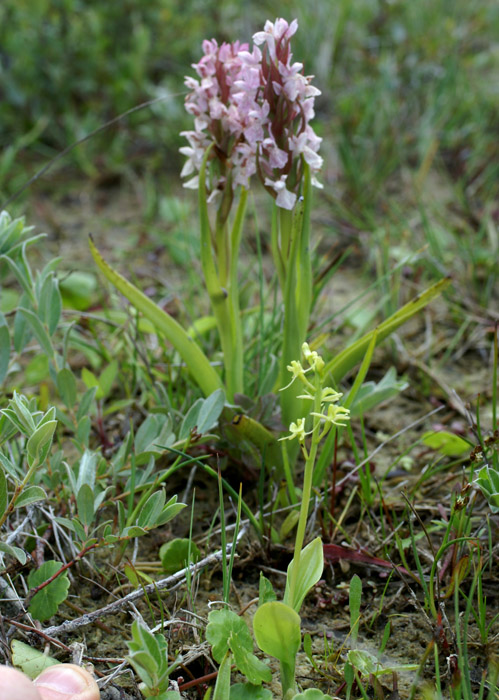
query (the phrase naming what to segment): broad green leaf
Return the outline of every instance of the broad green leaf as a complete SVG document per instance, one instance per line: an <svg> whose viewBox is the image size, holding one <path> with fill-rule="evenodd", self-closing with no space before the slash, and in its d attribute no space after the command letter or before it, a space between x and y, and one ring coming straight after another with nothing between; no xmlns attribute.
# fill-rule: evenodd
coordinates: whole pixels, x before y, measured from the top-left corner
<svg viewBox="0 0 499 700"><path fill-rule="evenodd" d="M243 619L230 610L225 609L213 611L209 615L209 621L206 631L206 639L212 646L212 652L215 659L220 662L226 657L229 649L234 655L234 660L237 667L247 678L252 684L259 684L263 681L270 682L271 678L271 672L268 666L258 659L253 653L253 642L248 627Z"/></svg>
<svg viewBox="0 0 499 700"><path fill-rule="evenodd" d="M286 587L284 597L284 602L289 605L298 613L305 597L310 590L321 578L324 566L323 561L323 547L321 538L317 537L304 548L300 554L298 574L296 578L293 600L290 600L291 592L289 588L293 570L295 559L290 562L287 572Z"/></svg>
<svg viewBox="0 0 499 700"><path fill-rule="evenodd" d="M42 589L33 597L29 606L29 610L35 619L42 621L47 620L57 612L59 606L67 597L70 584L66 571L65 571ZM39 569L31 571L28 577L28 584L31 589L35 588L49 579L61 569L62 563L55 561L48 561L43 563Z"/></svg>
<svg viewBox="0 0 499 700"><path fill-rule="evenodd" d="M3 542L0 542L0 551L10 555L17 559L23 566L26 562L27 556L24 550L18 547L7 544Z"/></svg>
<svg viewBox="0 0 499 700"><path fill-rule="evenodd" d="M220 415L223 409L225 402L225 395L223 389L218 389L207 398L204 400L199 412L197 420L197 433L204 434L216 426Z"/></svg>
<svg viewBox="0 0 499 700"><path fill-rule="evenodd" d="M457 457L469 452L473 445L459 436L444 430L441 431L429 431L424 433L422 437L422 443L446 456L453 456Z"/></svg>
<svg viewBox="0 0 499 700"><path fill-rule="evenodd" d="M206 638L212 647L212 653L215 660L220 664L229 649L229 640L232 635L241 637L241 644L247 648L250 653L253 649L253 642L245 621L235 613L227 609L210 611L208 618L208 624L206 630Z"/></svg>
<svg viewBox="0 0 499 700"><path fill-rule="evenodd" d="M154 493L149 497L139 513L136 524L140 527L150 527L156 525L165 504L166 499L164 490L161 490Z"/></svg>
<svg viewBox="0 0 499 700"><path fill-rule="evenodd" d="M110 393L118 371L118 364L116 360L112 360L103 370L99 376L99 385L100 391L102 395L97 398L107 397Z"/></svg>
<svg viewBox="0 0 499 700"><path fill-rule="evenodd" d="M53 435L57 425L57 420L51 420L40 424L28 440L27 449L29 457L33 460L38 460L40 464L43 462L52 442Z"/></svg>
<svg viewBox="0 0 499 700"><path fill-rule="evenodd" d="M88 447L91 427L91 421L89 416L84 416L78 421L75 439L82 445Z"/></svg>
<svg viewBox="0 0 499 700"><path fill-rule="evenodd" d="M150 452L159 454L162 450L158 446L158 442L162 445L168 444L171 434L171 422L168 415L160 414L149 414L136 432L134 446L137 455L145 455Z"/></svg>
<svg viewBox="0 0 499 700"><path fill-rule="evenodd" d="M66 406L70 409L72 409L76 401L77 391L76 380L72 371L68 368L62 368L57 375L57 388L60 395Z"/></svg>
<svg viewBox="0 0 499 700"><path fill-rule="evenodd" d="M60 662L27 644L17 640L11 641L12 657L12 662L14 666L22 671L26 675L33 680L47 668L53 665L59 664Z"/></svg>
<svg viewBox="0 0 499 700"><path fill-rule="evenodd" d="M253 653L253 642L248 627L243 619L230 610L225 609L213 611L209 614L209 621L206 631L206 639L212 646L212 652L215 659L220 662L226 655L228 650L232 651L236 666L247 678L252 684L259 684L263 681L271 682L271 672L268 666L258 659Z"/></svg>
<svg viewBox="0 0 499 700"><path fill-rule="evenodd" d="M196 562L200 557L200 551L196 544L187 538L177 538L163 544L159 551L159 557L164 572L169 575L175 573L184 568L187 564L190 551L190 562Z"/></svg>
<svg viewBox="0 0 499 700"><path fill-rule="evenodd" d="M248 651L247 647L237 635L232 635L229 641L230 648L234 655L234 661L238 670L247 678L249 682L256 685L262 682L270 682L272 679L272 673L270 668L262 661L255 656L252 651Z"/></svg>
<svg viewBox="0 0 499 700"><path fill-rule="evenodd" d="M309 688L303 692L297 694L293 696L292 700L333 700L330 695L325 695L321 690L313 688Z"/></svg>
<svg viewBox="0 0 499 700"><path fill-rule="evenodd" d="M72 308L79 310L86 310L92 303L92 297L97 288L97 280L94 274L78 271L73 271L62 278L59 284L62 295L65 303Z"/></svg>
<svg viewBox="0 0 499 700"><path fill-rule="evenodd" d="M164 525L172 519L182 510L187 506L183 503L177 503L177 498L175 495L166 505L163 509L155 524L157 526Z"/></svg>
<svg viewBox="0 0 499 700"><path fill-rule="evenodd" d="M92 490L95 485L97 464L99 459L99 454L90 450L85 450L80 460L78 467L78 476L76 482L76 491L77 493L83 484L88 484Z"/></svg>
<svg viewBox="0 0 499 700"><path fill-rule="evenodd" d="M350 393L347 397L344 403L345 407L350 407L351 412L351 416L355 416L364 415L380 403L398 395L408 387L408 383L402 379L397 379L395 367L391 367L379 382L367 382L363 383L351 404L349 403Z"/></svg>
<svg viewBox="0 0 499 700"><path fill-rule="evenodd" d="M192 430L197 426L199 413L204 400L198 398L191 406L185 416L182 422L179 432L179 439L184 440L188 438Z"/></svg>
<svg viewBox="0 0 499 700"><path fill-rule="evenodd" d="M272 601L265 604L257 609L253 621L253 628L257 644L263 652L272 656L289 666L294 666L295 658L301 643L300 618L298 614L294 609L282 602Z"/></svg>
<svg viewBox="0 0 499 700"><path fill-rule="evenodd" d="M147 534L148 530L141 527L135 526L129 526L131 527L126 527L119 533L123 537L128 537L132 538L141 536Z"/></svg>
<svg viewBox="0 0 499 700"><path fill-rule="evenodd" d="M171 342L180 355L203 392L207 397L217 389L223 388L222 380L198 345L187 334L178 322L161 309L142 292L109 266L102 257L90 237L89 245L92 255L97 265L109 281L140 311L153 323L159 332Z"/></svg>
<svg viewBox="0 0 499 700"><path fill-rule="evenodd" d="M102 392L100 391L98 377L86 367L82 367L81 378L87 387L87 389L95 389L95 398L102 398Z"/></svg>
<svg viewBox="0 0 499 700"><path fill-rule="evenodd" d="M26 506L30 504L48 498L45 492L40 486L31 486L24 489L16 501L15 506L16 509Z"/></svg>
<svg viewBox="0 0 499 700"><path fill-rule="evenodd" d="M77 507L78 517L84 526L88 527L93 523L94 517L94 496L91 487L85 482L80 488L77 494Z"/></svg>
<svg viewBox="0 0 499 700"><path fill-rule="evenodd" d="M271 691L259 685L254 685L250 683L239 683L231 685L229 700L272 700L273 697Z"/></svg>

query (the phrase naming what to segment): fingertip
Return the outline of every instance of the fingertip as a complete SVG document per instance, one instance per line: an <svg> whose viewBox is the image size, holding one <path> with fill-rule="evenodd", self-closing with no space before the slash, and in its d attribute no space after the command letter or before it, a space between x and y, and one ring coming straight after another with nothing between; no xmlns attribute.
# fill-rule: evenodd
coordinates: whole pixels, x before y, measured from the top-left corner
<svg viewBox="0 0 499 700"><path fill-rule="evenodd" d="M41 697L37 690L30 679L22 673L13 668L4 666L0 666L0 700L27 700L41 700Z"/></svg>
<svg viewBox="0 0 499 700"><path fill-rule="evenodd" d="M99 700L100 694L98 687L94 679L85 669L73 664L58 664L45 669L37 678L34 682L37 689L43 700Z"/></svg>

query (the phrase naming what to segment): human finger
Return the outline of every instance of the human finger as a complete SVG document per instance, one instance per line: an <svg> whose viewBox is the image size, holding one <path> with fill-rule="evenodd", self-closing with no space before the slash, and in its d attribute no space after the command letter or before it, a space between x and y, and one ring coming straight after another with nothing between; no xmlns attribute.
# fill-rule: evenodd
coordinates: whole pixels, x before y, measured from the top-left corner
<svg viewBox="0 0 499 700"><path fill-rule="evenodd" d="M57 664L47 668L35 679L34 684L39 694L43 700L99 700L100 694L98 687L94 679L85 669L73 664ZM18 700L19 696L18 697L12 700Z"/></svg>

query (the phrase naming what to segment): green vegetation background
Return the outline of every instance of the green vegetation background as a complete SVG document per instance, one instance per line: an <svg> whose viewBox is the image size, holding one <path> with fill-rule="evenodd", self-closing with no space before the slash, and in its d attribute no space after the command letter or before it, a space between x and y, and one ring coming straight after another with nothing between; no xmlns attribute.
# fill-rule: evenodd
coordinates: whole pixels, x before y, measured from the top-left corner
<svg viewBox="0 0 499 700"><path fill-rule="evenodd" d="M477 181L473 192L487 201L497 193L498 171L499 37L499 5L493 0L319 0L309 4L288 0L279 3L212 0L106 0L2 0L0 8L0 193L6 195L22 184L33 161L45 160L107 121L145 100L184 91L183 77L200 55L203 38L250 41L252 34L277 15L299 20L300 28L293 42L294 58L303 62L324 94L317 102L319 132L333 138L345 180L359 213L385 196L384 183L402 168L419 169L431 155L458 180ZM183 110L183 97L174 97L134 114L73 152L71 158L89 175L108 168L143 167L145 155L153 168L178 170L179 131L191 125Z"/></svg>

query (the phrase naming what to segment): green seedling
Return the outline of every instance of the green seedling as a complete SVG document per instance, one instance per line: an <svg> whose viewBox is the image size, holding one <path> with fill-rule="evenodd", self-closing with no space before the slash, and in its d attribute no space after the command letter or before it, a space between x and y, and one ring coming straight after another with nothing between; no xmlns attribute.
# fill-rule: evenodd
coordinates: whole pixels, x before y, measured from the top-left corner
<svg viewBox="0 0 499 700"><path fill-rule="evenodd" d="M233 612L227 609L212 611L209 615L209 620L206 632L206 639L211 644L213 657L221 664L213 696L214 700L224 700L229 697L230 687L231 665L235 664L237 669L245 675L251 685L258 686L263 682L270 682L272 674L268 666L257 658L253 652L253 641L245 621Z"/></svg>
<svg viewBox="0 0 499 700"><path fill-rule="evenodd" d="M168 690L170 683L170 675L182 661L180 655L170 666L168 658L168 644L163 634L153 634L135 620L132 625L132 640L126 642L129 650L128 660L141 679L140 690L146 698L153 697L157 700L182 700L179 692L175 690Z"/></svg>

